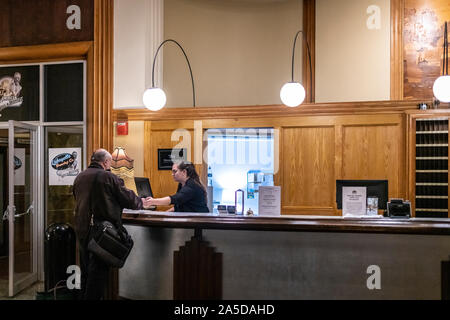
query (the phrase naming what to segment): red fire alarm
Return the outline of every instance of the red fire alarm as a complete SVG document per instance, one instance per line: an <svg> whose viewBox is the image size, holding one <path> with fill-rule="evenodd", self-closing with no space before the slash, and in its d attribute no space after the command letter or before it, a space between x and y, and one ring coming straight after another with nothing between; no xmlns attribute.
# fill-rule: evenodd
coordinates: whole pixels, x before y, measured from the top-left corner
<svg viewBox="0 0 450 320"><path fill-rule="evenodd" d="M117 135L128 135L128 122L126 121L124 122L117 122Z"/></svg>

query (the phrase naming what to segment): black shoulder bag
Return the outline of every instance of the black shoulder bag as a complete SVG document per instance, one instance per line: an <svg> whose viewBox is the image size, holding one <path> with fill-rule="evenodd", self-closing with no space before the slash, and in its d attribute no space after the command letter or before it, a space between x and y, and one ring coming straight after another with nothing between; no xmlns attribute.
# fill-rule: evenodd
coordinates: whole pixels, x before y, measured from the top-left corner
<svg viewBox="0 0 450 320"><path fill-rule="evenodd" d="M88 244L88 250L109 266L118 268L122 268L134 244L133 240L121 223L118 227L109 221L96 221L93 218L94 224L91 228L93 235ZM92 205L94 192L91 192L90 199L90 205L91 215L93 215ZM96 190L97 179L100 172L96 174L93 185L93 190Z"/></svg>

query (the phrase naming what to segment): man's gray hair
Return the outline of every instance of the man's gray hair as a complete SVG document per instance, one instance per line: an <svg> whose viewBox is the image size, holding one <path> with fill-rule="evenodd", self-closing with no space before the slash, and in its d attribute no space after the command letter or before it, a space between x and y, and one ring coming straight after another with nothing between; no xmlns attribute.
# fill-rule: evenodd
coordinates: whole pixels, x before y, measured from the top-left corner
<svg viewBox="0 0 450 320"><path fill-rule="evenodd" d="M106 150L104 149L98 149L92 154L91 158L91 162L103 163L107 158L111 157L110 153Z"/></svg>

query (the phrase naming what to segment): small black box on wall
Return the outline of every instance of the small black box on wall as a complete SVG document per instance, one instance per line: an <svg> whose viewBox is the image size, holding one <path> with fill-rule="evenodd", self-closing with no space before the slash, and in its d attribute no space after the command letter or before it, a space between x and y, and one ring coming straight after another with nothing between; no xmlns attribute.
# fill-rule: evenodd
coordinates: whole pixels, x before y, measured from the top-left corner
<svg viewBox="0 0 450 320"><path fill-rule="evenodd" d="M186 161L187 159L187 152L186 148L181 148L179 149L158 149L158 170L171 170L172 168L173 163L179 161Z"/></svg>

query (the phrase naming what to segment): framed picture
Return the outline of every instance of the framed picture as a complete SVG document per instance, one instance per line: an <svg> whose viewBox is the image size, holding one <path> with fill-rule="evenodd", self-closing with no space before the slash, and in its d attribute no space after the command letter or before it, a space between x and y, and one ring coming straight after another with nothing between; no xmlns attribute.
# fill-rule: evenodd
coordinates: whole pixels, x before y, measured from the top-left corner
<svg viewBox="0 0 450 320"><path fill-rule="evenodd" d="M172 168L173 163L179 161L187 161L187 152L186 148L183 148L179 149L158 149L158 170L171 170Z"/></svg>

